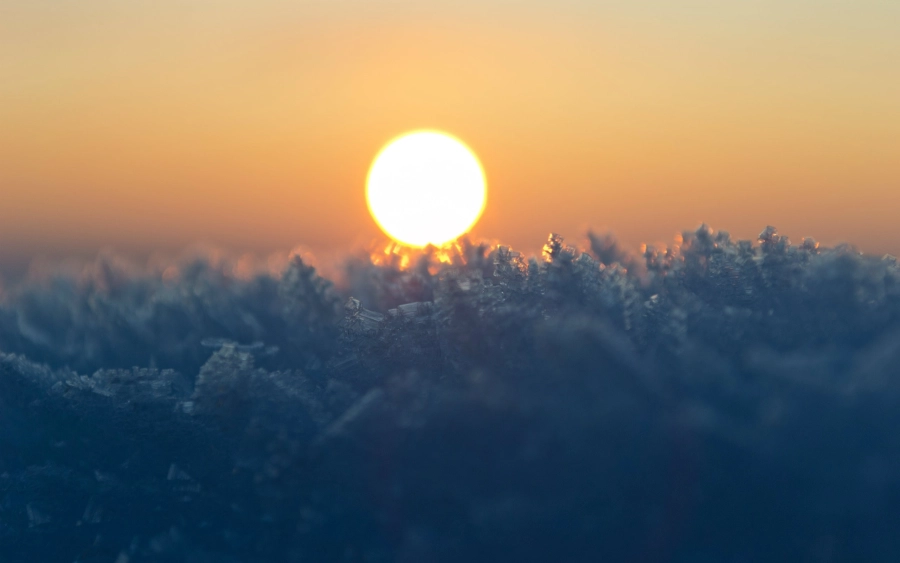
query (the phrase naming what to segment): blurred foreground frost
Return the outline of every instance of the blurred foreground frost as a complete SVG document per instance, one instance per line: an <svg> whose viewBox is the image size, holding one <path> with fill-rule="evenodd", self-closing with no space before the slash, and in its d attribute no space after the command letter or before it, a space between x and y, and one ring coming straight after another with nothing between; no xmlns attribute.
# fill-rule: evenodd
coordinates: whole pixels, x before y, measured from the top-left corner
<svg viewBox="0 0 900 563"><path fill-rule="evenodd" d="M352 259L335 286L297 257L279 274L240 275L202 260L180 265L177 275L133 274L106 256L79 277L58 276L5 289L0 312L0 561L684 561L897 561L900 554L900 284L897 261L860 255L851 248L823 249L810 239L797 246L768 227L755 245L702 226L674 246L628 254L609 236L590 235L590 252L582 252L551 235L540 258L466 242L439 257L429 250L401 260Z"/></svg>

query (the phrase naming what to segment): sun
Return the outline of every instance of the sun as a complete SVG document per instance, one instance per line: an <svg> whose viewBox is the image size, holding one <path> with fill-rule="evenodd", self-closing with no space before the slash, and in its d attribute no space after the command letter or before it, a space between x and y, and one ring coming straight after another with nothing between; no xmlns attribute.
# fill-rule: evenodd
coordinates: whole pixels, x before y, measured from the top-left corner
<svg viewBox="0 0 900 563"><path fill-rule="evenodd" d="M397 242L414 247L440 246L457 238L471 229L481 216L486 203L486 180L481 164L473 152L459 139L439 131L423 130L406 133L392 140L378 153L369 170L366 188L367 203L373 217L382 230Z"/></svg>

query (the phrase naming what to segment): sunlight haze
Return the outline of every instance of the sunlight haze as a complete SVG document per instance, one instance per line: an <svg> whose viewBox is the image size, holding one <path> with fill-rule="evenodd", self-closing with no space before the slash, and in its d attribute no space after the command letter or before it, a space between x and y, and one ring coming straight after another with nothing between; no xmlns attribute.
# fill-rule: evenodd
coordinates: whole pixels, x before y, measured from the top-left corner
<svg viewBox="0 0 900 563"><path fill-rule="evenodd" d="M366 209L363 187L372 156L389 140L404 131L425 128L451 131L467 142L491 174L491 201L472 236L538 249L550 230L578 240L589 228L614 231L627 245L663 241L703 221L749 239L770 223L795 240L811 235L828 244L846 240L869 252L900 252L900 103L900 3L892 1L686 2L472 2L426 1L256 2L190 0L155 2L0 0L0 259L111 248L129 251L179 247L199 241L247 249L349 247L382 236Z"/></svg>

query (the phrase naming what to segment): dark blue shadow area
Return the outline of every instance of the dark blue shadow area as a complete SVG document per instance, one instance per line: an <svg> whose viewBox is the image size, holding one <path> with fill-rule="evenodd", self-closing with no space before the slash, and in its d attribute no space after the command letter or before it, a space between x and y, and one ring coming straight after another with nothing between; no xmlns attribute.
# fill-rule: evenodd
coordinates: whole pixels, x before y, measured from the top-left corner
<svg viewBox="0 0 900 563"><path fill-rule="evenodd" d="M424 251L408 268L353 258L336 286L296 258L281 275L236 276L206 260L180 264L177 276L130 273L101 258L84 274L23 282L5 290L0 314L0 562L255 562L288 561L430 562L458 561L789 562L900 561L900 291L900 269L894 259L864 256L849 248L821 249L810 240L797 247L768 228L753 245L701 227L677 246L630 256L607 237L592 236L590 252L580 252L552 236L541 259L526 259L510 250L461 243L448 265Z"/></svg>

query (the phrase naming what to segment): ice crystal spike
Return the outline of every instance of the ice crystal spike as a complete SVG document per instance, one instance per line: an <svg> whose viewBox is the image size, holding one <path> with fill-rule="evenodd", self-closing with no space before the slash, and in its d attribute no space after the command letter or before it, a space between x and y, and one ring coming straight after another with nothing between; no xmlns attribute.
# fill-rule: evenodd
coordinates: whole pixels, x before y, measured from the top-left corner
<svg viewBox="0 0 900 563"><path fill-rule="evenodd" d="M564 239L561 236L551 232L543 248L543 256L549 261L551 261L558 256L562 252Z"/></svg>

